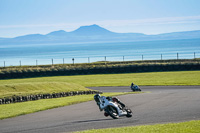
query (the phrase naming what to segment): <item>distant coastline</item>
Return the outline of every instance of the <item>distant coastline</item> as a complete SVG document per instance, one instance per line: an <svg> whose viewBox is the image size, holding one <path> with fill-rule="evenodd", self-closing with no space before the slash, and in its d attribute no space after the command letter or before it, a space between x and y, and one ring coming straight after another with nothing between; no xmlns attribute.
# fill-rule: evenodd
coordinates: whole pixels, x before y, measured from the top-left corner
<svg viewBox="0 0 200 133"><path fill-rule="evenodd" d="M54 31L45 35L39 34L32 34L21 36L20 36L13 38L1 38L0 36L0 46L3 45L11 45L32 44L40 44L59 43L90 43L90 42L94 43L101 42L127 42L142 41L146 41L167 40L188 39L196 39L200 38L200 30L191 31L177 32L168 33L153 35L147 35L140 33L120 33L112 32L106 29L95 24L94 25L86 26L82 26L79 28L73 31L69 32L63 31L65 30Z"/></svg>

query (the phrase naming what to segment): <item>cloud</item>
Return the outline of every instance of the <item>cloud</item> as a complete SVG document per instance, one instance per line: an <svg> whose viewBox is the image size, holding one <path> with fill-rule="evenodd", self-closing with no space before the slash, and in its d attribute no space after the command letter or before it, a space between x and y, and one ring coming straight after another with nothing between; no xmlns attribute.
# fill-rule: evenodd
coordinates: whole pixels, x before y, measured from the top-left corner
<svg viewBox="0 0 200 133"><path fill-rule="evenodd" d="M60 28L74 29L79 27L80 26L87 25L96 24L100 25L104 27L117 27L130 26L134 26L151 25L159 25L176 24L183 24L196 23L200 23L200 16L186 16L184 17L169 17L159 18L143 19L125 20L112 20L94 21L85 22L71 23L66 23L48 24L44 24L20 25L2 25L1 24L0 29L15 28L40 28L44 27L45 28L49 27Z"/></svg>
<svg viewBox="0 0 200 133"><path fill-rule="evenodd" d="M200 16L189 16L185 17L172 17L158 18L144 19L128 20L113 20L103 21L99 22L100 24L108 26L131 26L148 25L160 25L171 24L188 23L199 23L200 21Z"/></svg>

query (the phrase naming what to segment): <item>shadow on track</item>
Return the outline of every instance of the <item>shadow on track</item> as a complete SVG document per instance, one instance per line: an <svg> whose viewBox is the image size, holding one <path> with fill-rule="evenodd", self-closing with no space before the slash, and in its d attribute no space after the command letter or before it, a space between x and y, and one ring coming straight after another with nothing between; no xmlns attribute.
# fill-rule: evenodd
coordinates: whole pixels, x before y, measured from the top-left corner
<svg viewBox="0 0 200 133"><path fill-rule="evenodd" d="M112 120L114 119L106 118L105 119L101 119L91 120L77 121L71 122L74 123L83 123L96 122L107 121Z"/></svg>

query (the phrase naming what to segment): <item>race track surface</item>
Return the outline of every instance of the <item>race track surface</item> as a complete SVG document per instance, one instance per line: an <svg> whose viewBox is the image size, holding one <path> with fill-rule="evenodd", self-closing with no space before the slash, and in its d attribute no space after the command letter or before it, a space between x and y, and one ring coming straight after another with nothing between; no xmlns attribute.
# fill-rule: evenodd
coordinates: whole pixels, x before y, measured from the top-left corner
<svg viewBox="0 0 200 133"><path fill-rule="evenodd" d="M146 92L150 92L151 93L136 94L132 94L120 96L118 98L129 107L133 110L133 117L129 118L123 117L114 120L110 117L104 117L103 112L100 112L95 102L96 101L91 101L74 105L57 108L17 117L8 119L0 120L0 133L34 133L38 132L43 133L49 133L70 132L91 129L128 126L159 123L178 122L192 120L200 120L200 86L142 86L141 89ZM124 92L131 91L129 87L100 87L96 88L91 89L99 90L105 92Z"/></svg>

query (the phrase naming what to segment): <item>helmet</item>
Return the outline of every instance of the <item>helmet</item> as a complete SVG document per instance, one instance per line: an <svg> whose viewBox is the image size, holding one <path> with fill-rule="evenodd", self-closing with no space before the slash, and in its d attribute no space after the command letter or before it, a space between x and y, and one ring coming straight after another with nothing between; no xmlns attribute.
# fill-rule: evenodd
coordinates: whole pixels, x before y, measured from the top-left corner
<svg viewBox="0 0 200 133"><path fill-rule="evenodd" d="M100 94L96 94L95 96L94 94L94 99L96 102L100 102L99 99L101 97Z"/></svg>

